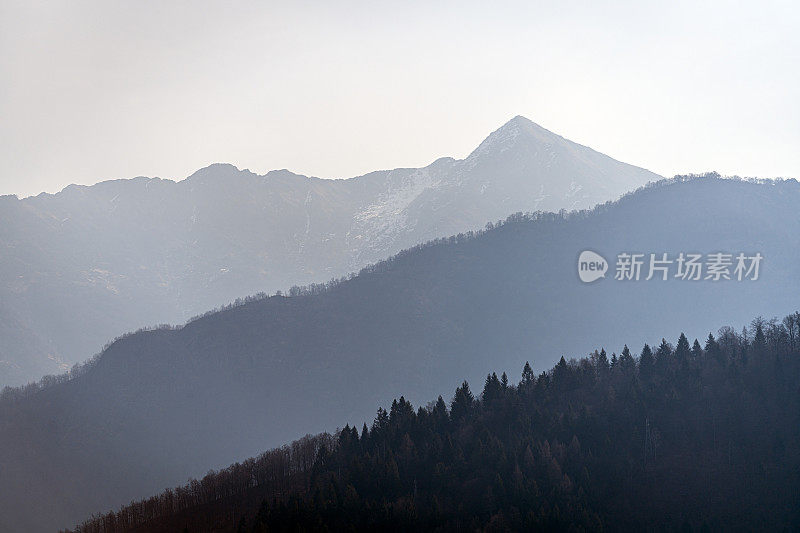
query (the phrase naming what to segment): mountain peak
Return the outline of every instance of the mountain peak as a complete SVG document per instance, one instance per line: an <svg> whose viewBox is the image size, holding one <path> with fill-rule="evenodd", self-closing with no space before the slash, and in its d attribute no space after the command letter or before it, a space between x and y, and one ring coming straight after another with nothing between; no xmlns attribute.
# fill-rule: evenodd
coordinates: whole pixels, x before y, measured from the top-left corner
<svg viewBox="0 0 800 533"><path fill-rule="evenodd" d="M193 179L204 177L211 175L230 175L239 173L241 171L235 166L228 163L214 163L196 171L186 179L192 180Z"/></svg>
<svg viewBox="0 0 800 533"><path fill-rule="evenodd" d="M502 127L507 127L511 125L532 125L536 126L536 124L528 118L521 115L517 115L510 120Z"/></svg>
<svg viewBox="0 0 800 533"><path fill-rule="evenodd" d="M195 185L208 186L226 186L232 183L239 183L250 180L258 176L247 169L241 169L229 163L215 163L198 170L184 180L187 183Z"/></svg>
<svg viewBox="0 0 800 533"><path fill-rule="evenodd" d="M493 132L469 155L467 159L472 159L489 154L504 152L518 144L522 139L526 143L551 143L562 138L521 115L517 115Z"/></svg>

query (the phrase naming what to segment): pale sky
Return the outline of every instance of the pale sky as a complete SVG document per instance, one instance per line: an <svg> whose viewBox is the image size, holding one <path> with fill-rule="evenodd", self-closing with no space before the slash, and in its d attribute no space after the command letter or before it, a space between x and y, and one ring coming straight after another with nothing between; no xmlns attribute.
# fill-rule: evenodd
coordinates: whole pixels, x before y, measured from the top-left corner
<svg viewBox="0 0 800 533"><path fill-rule="evenodd" d="M144 175L180 179L213 162L226 162L261 173L280 168L327 178L350 177L378 169L426 165L441 156L464 157L489 133L518 113L569 139L663 175L714 170L729 175L800 178L800 12L797 2L534 2L179 2L44 2L0 0L0 194L28 195L59 190L70 183L91 184L101 180Z"/></svg>

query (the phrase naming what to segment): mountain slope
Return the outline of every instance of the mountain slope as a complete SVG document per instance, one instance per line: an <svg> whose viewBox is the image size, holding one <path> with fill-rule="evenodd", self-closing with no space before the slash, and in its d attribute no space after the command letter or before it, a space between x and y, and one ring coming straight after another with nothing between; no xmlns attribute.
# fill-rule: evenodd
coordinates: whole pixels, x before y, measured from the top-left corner
<svg viewBox="0 0 800 533"><path fill-rule="evenodd" d="M403 393L414 403L426 401L442 390L452 390L464 376L474 382L493 369L517 370L529 359L537 370L547 368L562 355L582 355L599 344L616 351L619 338L637 346L666 330L679 331L687 322L697 328L686 335L703 338L720 323L742 324L754 313L791 312L798 304L800 249L794 245L800 232L800 185L796 181L753 183L711 177L663 182L588 213L514 220L474 238L451 239L409 251L318 294L267 298L206 316L178 329L143 332L117 341L83 375L14 402L0 402L0 516L9 518L0 528L42 529L72 523L88 515L152 492L309 432L329 429L343 419L359 424L372 417L371 406ZM765 258L758 281L619 281L609 278L583 285L576 275L577 254L589 248L609 258L620 252L760 252Z"/></svg>
<svg viewBox="0 0 800 533"><path fill-rule="evenodd" d="M18 384L63 369L96 353L104 343L124 332L157 323L180 323L192 316L257 292L268 292L342 276L420 242L478 228L518 211L553 210L591 207L659 177L647 171L617 161L562 138L518 116L492 134L465 160L441 159L424 168L381 171L346 180L321 180L278 170L261 176L226 165L212 165L177 183L167 180L141 178L105 182L89 187L72 185L55 195L44 194L22 200L0 196L0 319L0 384Z"/></svg>
<svg viewBox="0 0 800 533"><path fill-rule="evenodd" d="M517 386L504 374L487 376L482 389L461 384L448 408L443 398L417 410L401 396L361 429L346 425L339 433L308 437L167 491L79 525L74 533L112 532L266 532L328 529L338 531L453 531L467 528L472 531L611 530L619 531L732 530L790 530L800 525L800 509L796 504L800 480L800 312L772 325L756 322L744 335L728 334L693 345L682 335L673 349L666 341L640 357L628 351L615 361L598 352L568 364L563 358L554 368L536 377L526 365Z"/></svg>

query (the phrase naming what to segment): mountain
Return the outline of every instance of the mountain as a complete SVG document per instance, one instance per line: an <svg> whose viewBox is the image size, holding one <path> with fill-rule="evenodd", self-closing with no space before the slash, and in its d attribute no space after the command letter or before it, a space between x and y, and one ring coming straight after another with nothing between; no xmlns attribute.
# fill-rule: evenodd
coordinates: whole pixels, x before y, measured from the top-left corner
<svg viewBox="0 0 800 533"><path fill-rule="evenodd" d="M517 386L504 373L487 375L482 393L465 383L458 387L449 407L442 398L417 410L401 395L387 411L380 407L372 424L304 438L167 491L80 524L74 533L191 532L396 531L705 531L793 530L800 526L800 509L795 501L800 488L800 313L793 313L774 325L756 321L742 336L731 332L693 344L681 334L674 348L664 340L658 347L643 348L641 358L625 350L616 362L600 352L569 363L564 360L537 378L527 365Z"/></svg>
<svg viewBox="0 0 800 533"><path fill-rule="evenodd" d="M180 327L145 331L118 340L82 371L35 391L7 393L0 403L0 525L1 531L54 529L161 489L311 432L330 430L343 420L358 424L373 417L372 407L400 394L418 405L456 387L464 377L474 384L498 368L516 373L530 359L536 371L548 368L562 356L582 356L599 345L618 353L620 338L634 347L658 342L663 331L679 331L690 323L689 338L704 338L720 324L743 324L754 314L787 313L797 309L800 220L800 185L797 181L753 182L707 176L663 181L590 211L566 215L517 216L478 235L447 238L403 252L340 283L252 301L208 315ZM631 251L676 257L680 253L760 253L763 259L757 280L688 281L675 278L619 281L613 278L615 256ZM579 254L590 249L613 264L606 278L582 284L577 272Z"/></svg>
<svg viewBox="0 0 800 533"><path fill-rule="evenodd" d="M423 168L380 171L347 180L323 180L277 170L262 176L227 165L212 165L179 182L144 178L110 181L87 187L72 185L55 195L45 194L20 200L12 196L0 197L0 318L0 385L23 383L49 373L58 373L98 352L106 342L128 331L159 323L182 323L192 316L252 294L279 290L342 276L424 241L477 229L517 211L580 209L615 198L660 176L617 161L551 133L523 117L516 117L492 134L464 160L442 158Z"/></svg>

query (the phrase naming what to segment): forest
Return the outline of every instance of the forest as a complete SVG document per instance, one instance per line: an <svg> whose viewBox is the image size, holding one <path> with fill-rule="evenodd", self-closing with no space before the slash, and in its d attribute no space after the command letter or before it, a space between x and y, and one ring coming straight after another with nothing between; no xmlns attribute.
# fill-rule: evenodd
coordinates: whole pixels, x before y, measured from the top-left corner
<svg viewBox="0 0 800 533"><path fill-rule="evenodd" d="M163 531L224 531L239 532L372 530L491 531L525 530L616 531L705 531L798 530L800 519L800 311L779 320L756 319L739 333L728 326L693 343L682 333L674 345L664 339L656 346L644 345L636 354L626 346L610 355L603 348L575 361L562 358L552 369L537 376L527 363L516 385L504 373L488 375L479 392L463 381L448 404L442 397L416 409L402 396L387 409L379 408L372 424L304 438L110 513L96 515L66 533L93 533Z"/></svg>

